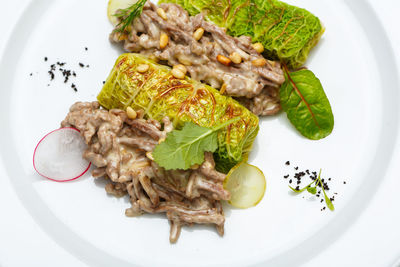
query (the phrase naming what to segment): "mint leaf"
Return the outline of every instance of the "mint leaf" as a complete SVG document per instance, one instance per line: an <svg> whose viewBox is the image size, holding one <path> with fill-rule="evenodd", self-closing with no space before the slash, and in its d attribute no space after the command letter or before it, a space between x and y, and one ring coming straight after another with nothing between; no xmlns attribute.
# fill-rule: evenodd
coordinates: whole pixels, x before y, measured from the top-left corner
<svg viewBox="0 0 400 267"><path fill-rule="evenodd" d="M218 131L232 123L236 122L240 118L238 117L211 128L202 127L190 122L186 122L181 130L174 130L167 134L166 140L160 144L156 146L152 154L155 162L160 166L167 170L176 169L188 170L192 165L204 163L204 152L214 152L218 147Z"/></svg>

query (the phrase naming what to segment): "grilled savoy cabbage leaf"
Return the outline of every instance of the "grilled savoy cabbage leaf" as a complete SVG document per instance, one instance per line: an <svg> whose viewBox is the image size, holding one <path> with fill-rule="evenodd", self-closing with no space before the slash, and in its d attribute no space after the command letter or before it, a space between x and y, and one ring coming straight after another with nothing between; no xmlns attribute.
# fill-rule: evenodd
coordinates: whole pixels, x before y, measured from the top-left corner
<svg viewBox="0 0 400 267"><path fill-rule="evenodd" d="M161 0L160 3L165 2L180 4L192 16L202 12L208 20L213 22L219 26L226 28L229 35L236 36L246 35L252 37L252 42L261 42L265 48L267 56L274 58L278 58L285 63L290 68L295 69L301 67L306 60L310 51L318 42L324 31L324 29L319 19L307 10L293 6L277 0Z"/></svg>
<svg viewBox="0 0 400 267"><path fill-rule="evenodd" d="M170 118L176 129L181 129L185 122L192 122L200 126L210 128L236 117L241 117L238 121L219 131L218 136L218 148L214 154L217 170L227 173L233 166L247 158L259 129L259 118L230 97L221 95L219 91L209 86L193 80L187 77L183 80L174 78L169 67L160 65L139 54L130 53L121 55L117 60L102 90L97 97L100 104L107 109L112 109L116 108L124 110L129 106L135 109L143 109L146 117L161 121L166 115ZM139 73L136 69L139 64L149 64L149 70L144 73Z"/></svg>

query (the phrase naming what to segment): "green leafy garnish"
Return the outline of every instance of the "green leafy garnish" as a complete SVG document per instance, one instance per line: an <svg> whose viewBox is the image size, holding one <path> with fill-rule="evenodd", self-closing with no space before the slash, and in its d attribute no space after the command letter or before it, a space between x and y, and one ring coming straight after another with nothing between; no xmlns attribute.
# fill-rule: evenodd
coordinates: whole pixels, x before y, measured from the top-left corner
<svg viewBox="0 0 400 267"><path fill-rule="evenodd" d="M302 189L297 189L290 186L288 187L292 190L297 193L300 193L306 190L310 193L314 195L315 195L317 190L317 186L320 186L322 189L324 195L324 199L327 206L331 211L334 211L334 206L330 199L327 195L324 188L324 185L321 180L321 170L322 172L321 168L317 179L313 181Z"/></svg>
<svg viewBox="0 0 400 267"><path fill-rule="evenodd" d="M132 24L133 20L138 17L139 17L142 12L144 6L147 1L148 0L140 0L137 2L129 7L124 9L120 9L114 16L115 16L121 20L117 25L114 31L119 32L124 32L128 26Z"/></svg>
<svg viewBox="0 0 400 267"><path fill-rule="evenodd" d="M166 140L160 144L156 146L152 154L156 163L167 170L176 169L188 170L192 165L204 163L204 152L213 152L217 150L218 146L218 131L233 123L237 122L241 118L237 117L232 119L211 128L202 127L190 122L186 122L181 130L174 130L167 134Z"/></svg>
<svg viewBox="0 0 400 267"><path fill-rule="evenodd" d="M328 99L318 78L309 70L303 69L298 71L290 72L284 64L285 76L286 80L280 89L280 96L282 109L286 112L289 120L302 135L313 140L318 140L327 136L332 132L334 125L334 118L330 104Z"/></svg>

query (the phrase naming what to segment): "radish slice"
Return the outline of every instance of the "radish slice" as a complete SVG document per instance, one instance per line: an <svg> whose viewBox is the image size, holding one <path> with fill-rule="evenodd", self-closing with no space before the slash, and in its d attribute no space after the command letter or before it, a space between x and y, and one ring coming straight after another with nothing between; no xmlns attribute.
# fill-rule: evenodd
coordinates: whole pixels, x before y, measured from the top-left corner
<svg viewBox="0 0 400 267"><path fill-rule="evenodd" d="M224 181L224 188L231 193L231 199L227 202L235 207L244 209L252 207L257 205L262 199L264 195L266 188L266 182L265 177L262 171L257 167L244 162L242 162L233 167L227 175Z"/></svg>
<svg viewBox="0 0 400 267"><path fill-rule="evenodd" d="M40 140L35 149L33 157L33 165L35 170L42 176L53 181L62 182L74 180L80 177L87 172L90 167L91 163L86 160L82 157L83 152L87 147L82 136L80 134L79 130L69 127L68 127L55 130L47 134Z"/></svg>

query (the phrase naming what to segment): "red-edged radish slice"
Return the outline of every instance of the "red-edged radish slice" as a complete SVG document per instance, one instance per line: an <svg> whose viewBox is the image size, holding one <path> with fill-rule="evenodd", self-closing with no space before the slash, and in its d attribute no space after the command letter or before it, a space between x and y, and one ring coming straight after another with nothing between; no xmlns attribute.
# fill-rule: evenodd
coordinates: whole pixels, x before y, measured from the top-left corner
<svg viewBox="0 0 400 267"><path fill-rule="evenodd" d="M44 136L39 142L36 147L33 156L33 165L35 170L42 176L53 181L62 182L74 180L80 177L89 170L91 163L84 159L83 159L82 155L87 146L84 141L83 137L80 134L79 130L69 127L61 128L53 131Z"/></svg>

